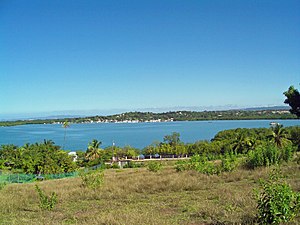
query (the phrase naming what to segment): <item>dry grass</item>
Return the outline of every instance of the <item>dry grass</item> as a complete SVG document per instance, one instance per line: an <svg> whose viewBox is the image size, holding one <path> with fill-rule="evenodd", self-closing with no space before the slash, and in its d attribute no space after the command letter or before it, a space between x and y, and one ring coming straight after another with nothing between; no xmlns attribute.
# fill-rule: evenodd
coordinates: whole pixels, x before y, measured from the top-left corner
<svg viewBox="0 0 300 225"><path fill-rule="evenodd" d="M149 172L144 168L137 169L109 170L105 171L105 183L99 190L95 191L82 187L80 178L73 178L40 182L39 186L48 194L54 191L58 194L58 202L53 211L44 211L39 208L39 200L33 184L11 184L0 190L0 224L252 224L255 214L255 201L253 197L253 188L258 187L258 179L267 177L270 168L259 169L251 171L242 169L217 176L207 176L191 171L177 173L173 168L167 167L158 173ZM300 191L300 167L295 164L290 164L283 167L282 171L288 177L288 181L296 191ZM299 216L294 224L300 223Z"/></svg>

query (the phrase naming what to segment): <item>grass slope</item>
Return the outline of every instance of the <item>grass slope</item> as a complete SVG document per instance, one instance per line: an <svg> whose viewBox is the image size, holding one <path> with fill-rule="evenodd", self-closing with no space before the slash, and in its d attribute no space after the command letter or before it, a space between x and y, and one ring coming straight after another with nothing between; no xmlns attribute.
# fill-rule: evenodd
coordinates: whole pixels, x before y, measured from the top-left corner
<svg viewBox="0 0 300 225"><path fill-rule="evenodd" d="M131 224L241 224L252 224L256 211L256 203L253 196L253 188L258 187L258 178L267 178L270 168L263 168L251 171L240 169L231 173L225 173L218 176L207 176L193 171L177 172L170 165L161 171L156 173L150 172L144 169L105 170L105 183L100 189L95 191L82 187L80 178L73 178L40 182L39 186L48 194L54 191L58 194L58 202L53 211L44 211L39 208L39 199L34 187L35 183L27 184L11 184L4 187L0 192L0 224ZM283 174L287 176L287 181L296 191L300 191L300 166L295 164L290 164L282 167ZM293 224L300 224L300 220L298 216Z"/></svg>

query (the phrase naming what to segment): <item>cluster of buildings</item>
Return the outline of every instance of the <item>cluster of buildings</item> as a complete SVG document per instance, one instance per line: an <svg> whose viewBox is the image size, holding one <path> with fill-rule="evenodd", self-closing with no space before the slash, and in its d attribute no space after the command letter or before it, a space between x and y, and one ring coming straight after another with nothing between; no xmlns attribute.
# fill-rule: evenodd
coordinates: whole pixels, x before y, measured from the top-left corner
<svg viewBox="0 0 300 225"><path fill-rule="evenodd" d="M143 120L137 120L139 119L131 120L106 120L94 120L96 121L89 119L79 123L141 123L141 122L145 123L149 123L166 122L172 122L174 121L173 118L169 118L171 119L159 119ZM52 124L64 124L61 122L55 122Z"/></svg>

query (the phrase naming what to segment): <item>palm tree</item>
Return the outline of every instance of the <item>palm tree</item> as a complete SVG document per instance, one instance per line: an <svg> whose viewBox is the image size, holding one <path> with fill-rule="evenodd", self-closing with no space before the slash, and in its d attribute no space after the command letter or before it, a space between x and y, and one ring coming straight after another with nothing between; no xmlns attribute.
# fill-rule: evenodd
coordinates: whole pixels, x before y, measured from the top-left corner
<svg viewBox="0 0 300 225"><path fill-rule="evenodd" d="M62 149L66 148L65 147L66 135L67 128L70 126L68 121L65 121L62 126L65 130L64 133L64 137L63 148Z"/></svg>
<svg viewBox="0 0 300 225"><path fill-rule="evenodd" d="M53 146L55 143L51 140L44 139L44 145L49 146Z"/></svg>
<svg viewBox="0 0 300 225"><path fill-rule="evenodd" d="M272 130L272 134L268 136L271 141L274 142L277 147L281 148L289 142L288 137L288 133L283 127L283 125L277 124L275 126L271 128Z"/></svg>
<svg viewBox="0 0 300 225"><path fill-rule="evenodd" d="M255 143L255 141L249 137L242 133L237 136L232 144L232 148L236 154L239 153L246 153L254 147Z"/></svg>
<svg viewBox="0 0 300 225"><path fill-rule="evenodd" d="M101 149L99 147L102 143L102 142L95 139L93 139L91 143L89 143L86 153L86 157L87 159L92 161L93 160L98 159L96 158L100 158L101 154Z"/></svg>

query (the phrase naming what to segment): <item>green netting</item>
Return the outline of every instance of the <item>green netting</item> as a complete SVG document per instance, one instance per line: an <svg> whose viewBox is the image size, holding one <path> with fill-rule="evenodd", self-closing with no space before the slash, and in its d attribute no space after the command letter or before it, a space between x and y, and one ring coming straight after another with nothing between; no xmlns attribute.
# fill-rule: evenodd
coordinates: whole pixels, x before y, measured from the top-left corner
<svg viewBox="0 0 300 225"><path fill-rule="evenodd" d="M70 173L54 174L47 174L43 176L44 175L42 175L45 179L49 180L50 179L58 179L70 177L74 177L78 175L78 172L70 172Z"/></svg>
<svg viewBox="0 0 300 225"><path fill-rule="evenodd" d="M69 172L71 173L52 174L39 175L29 174L1 174L0 177L0 182L5 183L3 182L10 183L27 183L32 182L38 180L43 180L58 179L70 177L74 177L78 176L78 172Z"/></svg>
<svg viewBox="0 0 300 225"><path fill-rule="evenodd" d="M0 184L2 182L6 182L7 180L6 176L2 175L0 175Z"/></svg>
<svg viewBox="0 0 300 225"><path fill-rule="evenodd" d="M79 175L79 173L78 171L66 173L54 174L42 174L38 175L32 174L16 174L2 173L0 170L0 183L27 183L32 182L38 180L44 180L59 179L71 177L75 177ZM100 164L89 168L85 168L86 171L90 170L94 170L103 166Z"/></svg>

